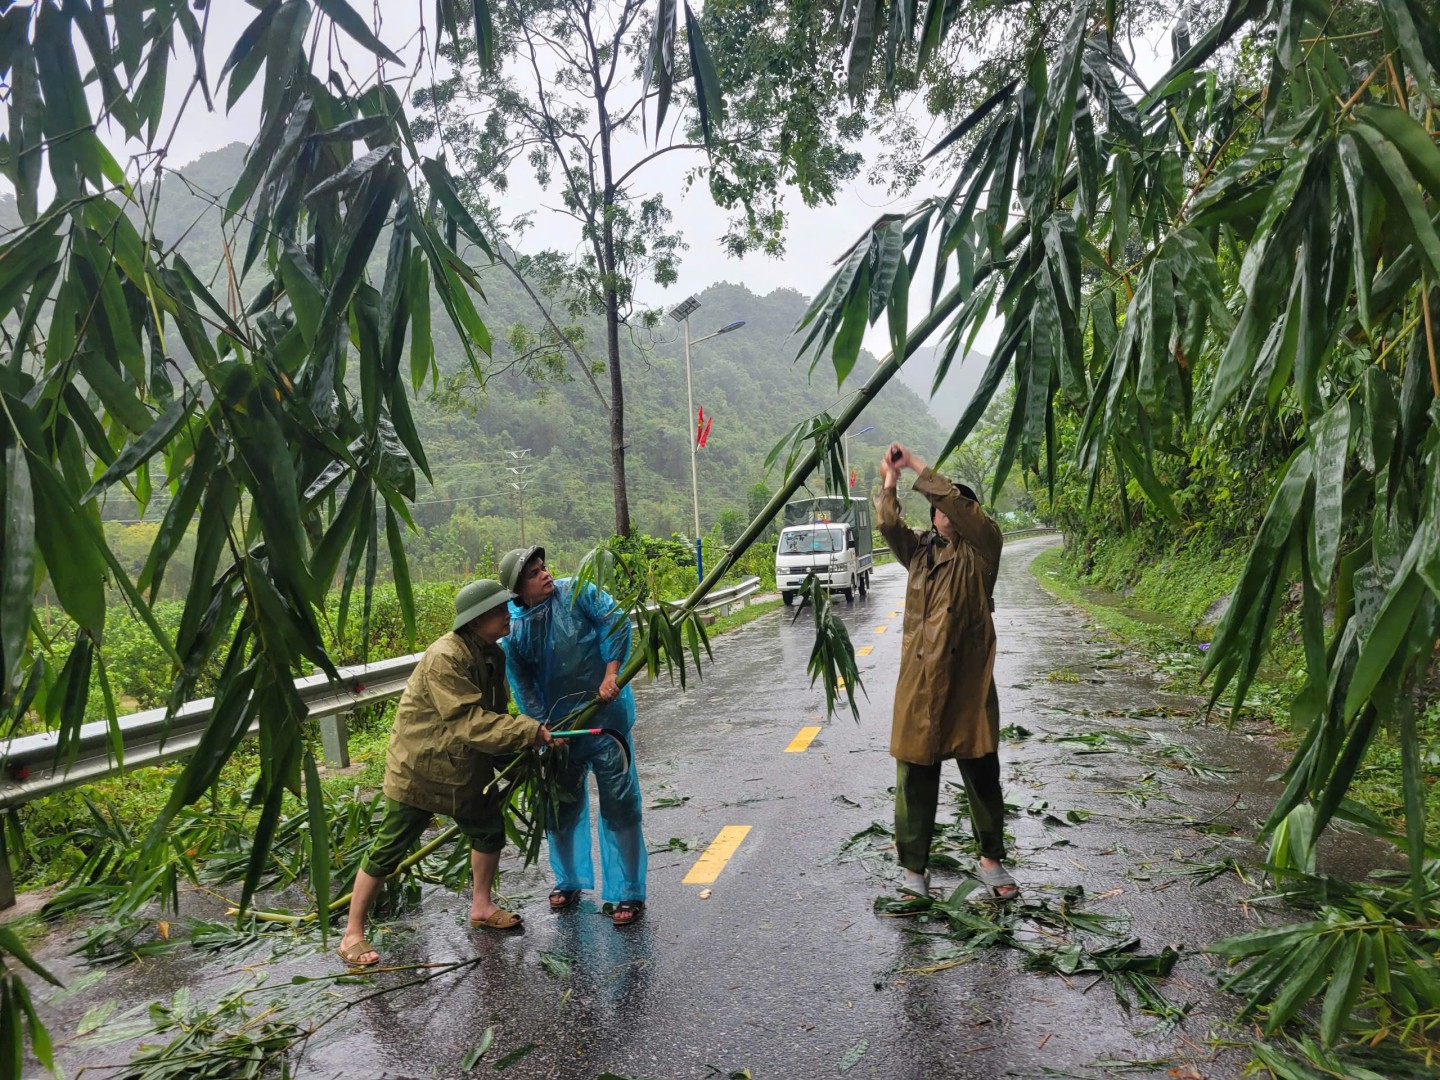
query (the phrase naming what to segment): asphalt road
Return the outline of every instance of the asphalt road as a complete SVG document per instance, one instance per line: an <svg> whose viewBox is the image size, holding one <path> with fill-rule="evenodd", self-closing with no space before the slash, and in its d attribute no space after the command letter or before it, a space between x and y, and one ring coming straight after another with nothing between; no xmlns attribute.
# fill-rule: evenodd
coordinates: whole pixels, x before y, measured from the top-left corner
<svg viewBox="0 0 1440 1080"><path fill-rule="evenodd" d="M488 1073L510 1052L534 1046L505 1071L511 1077L752 1077L770 1080L841 1076L912 1078L1066 1075L1220 1077L1238 1075L1245 1054L1210 1049L1236 1004L1215 989L1215 960L1190 951L1164 986L1170 998L1193 1009L1178 1029L1122 1008L1106 983L1024 971L1016 949L993 948L969 963L920 974L946 953L936 925L876 916L871 905L896 871L883 837L842 850L853 834L891 818L894 765L886 750L900 643L903 570L887 565L864 600L837 603L862 658L861 720L823 717L823 697L804 672L814 631L787 608L716 640L716 660L686 693L663 681L639 689L636 749L647 806L645 829L651 852L648 913L634 928L615 930L594 899L556 916L545 909L546 874L506 869L502 891L526 900L524 933L502 937L467 928L468 897L430 888L419 911L375 938L389 965L483 957L467 972L367 1000L311 1039L291 1064L300 1077L450 1077ZM1212 835L1227 822L1248 831L1273 790L1260 781L1281 759L1260 740L1186 723L1197 704L1158 693L1155 678L1093 636L1078 613L1054 601L1034 580L1028 564L1052 539L1016 541L1005 553L997 594L998 680L1004 719L1034 733L1001 747L1017 875L1028 895L1043 897L1083 885L1090 910L1127 918L1141 950L1188 949L1255 923L1241 901L1255 892L1232 873L1196 885L1176 859L1256 858L1247 844ZM113 998L121 1010L191 984L196 995L218 992L238 978L234 961L184 951L116 970L90 992L46 1007L62 1040L88 1006ZM1243 768L1243 774L1156 767L1127 753L1082 754L1078 745L1044 738L1117 727L1156 732L1193 750L1194 761ZM300 948L277 957L264 968L272 981L336 970L334 956ZM722 834L737 841L710 884L685 883L705 847ZM92 1050L73 1043L59 1052L68 1069L124 1061L128 1045ZM471 1074L460 1063L488 1028L495 1043ZM375 985L409 980L412 973L380 973ZM61 944L49 944L45 958L63 965Z"/></svg>

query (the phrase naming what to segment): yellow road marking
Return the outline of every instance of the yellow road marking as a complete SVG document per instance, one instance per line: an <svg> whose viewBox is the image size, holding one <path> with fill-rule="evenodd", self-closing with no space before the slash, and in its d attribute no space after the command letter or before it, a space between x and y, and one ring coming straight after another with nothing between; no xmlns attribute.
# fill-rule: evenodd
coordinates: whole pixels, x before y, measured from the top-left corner
<svg viewBox="0 0 1440 1080"><path fill-rule="evenodd" d="M729 825L722 828L716 837L699 858L683 880L683 884L697 885L714 883L726 865L750 830L751 826L737 826Z"/></svg>
<svg viewBox="0 0 1440 1080"><path fill-rule="evenodd" d="M856 656L861 657L869 655L873 650L873 645L867 645L856 648Z"/></svg>
<svg viewBox="0 0 1440 1080"><path fill-rule="evenodd" d="M898 617L901 611L894 611L887 617L892 618Z"/></svg>
<svg viewBox="0 0 1440 1080"><path fill-rule="evenodd" d="M877 634L885 633L888 629L888 624L874 627L874 632Z"/></svg>
<svg viewBox="0 0 1440 1080"><path fill-rule="evenodd" d="M784 752L789 753L796 753L805 751L821 730L821 726L807 726L802 728L786 748Z"/></svg>

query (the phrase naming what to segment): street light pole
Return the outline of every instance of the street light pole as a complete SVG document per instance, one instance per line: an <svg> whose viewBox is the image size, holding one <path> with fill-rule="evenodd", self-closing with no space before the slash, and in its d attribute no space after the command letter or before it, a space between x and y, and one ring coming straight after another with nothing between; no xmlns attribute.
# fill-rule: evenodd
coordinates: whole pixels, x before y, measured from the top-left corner
<svg viewBox="0 0 1440 1080"><path fill-rule="evenodd" d="M700 522L698 504L698 462L697 458L698 440L698 431L691 431L690 450L692 479L693 533L696 542L697 562L697 572L700 565L701 556L700 539ZM693 399L693 389L691 359L691 344L688 315L684 318L687 398L687 416L691 425L697 423Z"/></svg>
<svg viewBox="0 0 1440 1080"><path fill-rule="evenodd" d="M693 386L691 360L691 340L689 328L689 316L701 306L698 297L692 296L669 312L672 318L683 323L685 336L685 360L687 395L687 417L685 429L689 434L692 481L692 499L694 539L698 582L704 580L703 557L699 509L698 484L698 432L689 426L697 422L693 398ZM711 334L695 340L700 343L741 328L746 323L742 320L730 323Z"/></svg>

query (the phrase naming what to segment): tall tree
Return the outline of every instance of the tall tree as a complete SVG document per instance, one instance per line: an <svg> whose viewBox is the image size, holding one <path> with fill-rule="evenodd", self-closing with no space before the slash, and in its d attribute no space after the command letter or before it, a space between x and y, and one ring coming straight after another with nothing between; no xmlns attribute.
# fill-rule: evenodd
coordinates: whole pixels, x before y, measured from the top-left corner
<svg viewBox="0 0 1440 1080"><path fill-rule="evenodd" d="M498 241L515 247L541 212L573 229L575 244L516 260L513 266L543 294L571 304L570 315L587 312L603 316L610 442L616 533L631 532L626 475L625 375L621 328L657 319L637 297L644 283L673 284L683 243L663 194L653 190L656 163L675 155L688 156L691 180L704 177L715 200L736 212L726 243L733 252L783 250L782 191L791 186L809 204L833 200L837 184L856 173L861 158L845 146L861 134L858 123L845 121L839 84L821 78L786 79L773 60L785 51L797 70L794 35L803 27L784 12L751 19L741 42L740 29L751 6L723 2L705 6L719 39L738 44L712 59L688 4L684 9L688 72L673 54L677 4L663 0L650 20L646 0L507 1L494 10L500 43L495 71L484 70L473 42L445 47L455 73L416 95L418 136L439 138L464 179L467 205ZM510 189L512 165L524 162L540 189L558 195L556 205L504 221L503 198ZM546 328L555 346L580 355L584 345L546 313ZM677 107L670 112L664 100L687 74L699 89L676 94ZM645 138L649 111L654 111L654 142Z"/></svg>

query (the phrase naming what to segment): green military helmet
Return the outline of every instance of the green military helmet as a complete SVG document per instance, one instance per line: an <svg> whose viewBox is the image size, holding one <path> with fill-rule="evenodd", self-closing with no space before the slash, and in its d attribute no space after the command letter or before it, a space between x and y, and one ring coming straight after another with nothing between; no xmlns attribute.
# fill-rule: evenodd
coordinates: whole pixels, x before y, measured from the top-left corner
<svg viewBox="0 0 1440 1080"><path fill-rule="evenodd" d="M453 629L457 631L476 618L514 599L514 595L499 582L491 579L484 579L468 583L460 589L456 596L455 603L456 614Z"/></svg>
<svg viewBox="0 0 1440 1080"><path fill-rule="evenodd" d="M506 589L518 594L521 573L528 562L537 555L543 560L545 556L545 549L539 545L509 550L499 561L498 573L500 581Z"/></svg>

